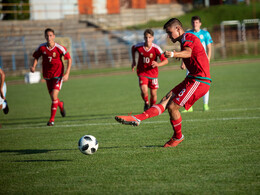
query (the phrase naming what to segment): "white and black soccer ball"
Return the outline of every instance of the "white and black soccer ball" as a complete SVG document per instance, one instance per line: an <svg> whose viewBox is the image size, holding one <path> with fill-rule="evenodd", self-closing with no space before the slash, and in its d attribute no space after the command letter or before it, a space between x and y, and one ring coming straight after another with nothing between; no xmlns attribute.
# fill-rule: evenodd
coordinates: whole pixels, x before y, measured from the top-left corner
<svg viewBox="0 0 260 195"><path fill-rule="evenodd" d="M80 151L84 154L88 155L93 154L97 151L98 147L98 142L94 136L90 135L85 135L79 139L78 143L78 147Z"/></svg>

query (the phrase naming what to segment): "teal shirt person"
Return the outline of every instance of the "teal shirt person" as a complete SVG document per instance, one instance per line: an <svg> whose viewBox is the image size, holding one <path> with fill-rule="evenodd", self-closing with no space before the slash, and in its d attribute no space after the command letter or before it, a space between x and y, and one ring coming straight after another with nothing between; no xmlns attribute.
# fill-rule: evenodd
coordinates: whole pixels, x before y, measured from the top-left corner
<svg viewBox="0 0 260 195"><path fill-rule="evenodd" d="M207 45L213 43L213 41L209 32L205 30L203 30L201 29L200 31L196 32L193 30L189 30L185 32L187 33L191 33L198 37L200 40L207 54Z"/></svg>

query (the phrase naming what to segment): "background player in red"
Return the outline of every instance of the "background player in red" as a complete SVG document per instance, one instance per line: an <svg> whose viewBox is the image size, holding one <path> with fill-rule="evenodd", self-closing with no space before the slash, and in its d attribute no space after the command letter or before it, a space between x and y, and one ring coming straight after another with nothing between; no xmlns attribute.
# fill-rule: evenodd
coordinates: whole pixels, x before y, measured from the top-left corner
<svg viewBox="0 0 260 195"><path fill-rule="evenodd" d="M164 26L166 32L173 43L180 42L181 46L181 52L171 51L166 51L165 53L166 57L171 57L182 58L186 66L190 73L183 81L175 87L164 97L162 99L159 104L154 105L146 111L141 114L132 116L116 116L115 119L119 122L125 124L137 126L141 123L140 122L149 118L157 116L164 112L167 108L170 116L170 120L174 133L172 137L169 141L165 143L164 147L174 147L184 140L184 136L181 131L182 121L181 115L179 111L180 108L183 107L187 110L200 98L207 93L210 87L210 81L211 83L209 68L209 62L205 51L198 37L190 33L185 33L179 20L175 18L171 18Z"/></svg>
<svg viewBox="0 0 260 195"><path fill-rule="evenodd" d="M39 59L42 55L42 68L43 76L46 82L50 96L52 100L51 111L51 116L47 125L49 126L53 126L56 113L58 107L60 108L60 112L63 118L66 114L64 107L64 103L58 99L58 95L62 85L62 81L67 81L69 77L72 61L70 55L65 47L59 44L54 41L55 37L54 30L49 28L45 29L45 37L47 42L40 45L37 50L33 53L34 61L32 67L30 68L31 72L34 72ZM64 66L62 60L62 56L64 56L64 59L67 60L67 69L64 75Z"/></svg>
<svg viewBox="0 0 260 195"><path fill-rule="evenodd" d="M144 111L148 109L149 105L148 88L150 88L150 106L154 105L156 103L157 99L157 89L159 88L158 77L158 67L166 65L168 62L167 58L165 57L161 48L157 45L153 43L154 39L154 32L150 29L146 29L144 32L144 42L138 43L137 44L132 46L132 70L133 72L136 65L136 59L135 55L137 51L139 55L137 67L137 74L139 78L139 84L141 92L141 95L145 103L144 104ZM159 64L157 61L159 57L161 61Z"/></svg>

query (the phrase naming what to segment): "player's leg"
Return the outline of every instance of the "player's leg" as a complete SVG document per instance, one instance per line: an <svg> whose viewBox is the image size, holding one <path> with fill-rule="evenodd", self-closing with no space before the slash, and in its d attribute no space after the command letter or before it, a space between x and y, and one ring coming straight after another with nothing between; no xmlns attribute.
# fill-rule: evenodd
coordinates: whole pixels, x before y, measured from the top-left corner
<svg viewBox="0 0 260 195"><path fill-rule="evenodd" d="M62 80L60 79L51 79L46 81L50 96L52 101L51 108L51 115L48 123L47 124L48 126L52 126L54 125L55 115L56 117L57 108L60 107L60 109L65 111L64 107L64 103L63 102L59 100L58 96L62 85Z"/></svg>
<svg viewBox="0 0 260 195"><path fill-rule="evenodd" d="M164 146L165 147L174 147L178 145L179 143L183 141L184 137L184 136L181 131L182 123L182 119L179 110L182 106L186 108L187 111L199 98L200 98L206 94L210 87L209 85L196 81L186 80L186 83L185 81L173 89L173 93L177 94L173 99L170 103L169 101L168 110L170 115L170 119L174 132L173 136L172 137Z"/></svg>
<svg viewBox="0 0 260 195"><path fill-rule="evenodd" d="M166 108L169 101L171 99L175 96L171 90L165 97L163 97L159 104L156 104L151 107L147 110L141 114L136 115L132 116L116 116L115 119L119 122L123 124L136 126L140 125L140 122L149 118L157 116L161 114L165 111L165 107Z"/></svg>
<svg viewBox="0 0 260 195"><path fill-rule="evenodd" d="M170 101L168 107L168 111L170 116L170 120L172 127L174 131L174 133L172 137L169 141L165 143L164 147L175 147L184 140L184 135L183 135L181 130L182 124L182 118L180 113L179 110L181 107L181 106L177 104L173 101Z"/></svg>
<svg viewBox="0 0 260 195"><path fill-rule="evenodd" d="M148 86L146 85L141 85L140 88L141 92L141 96L144 101L144 111L146 111L149 107L149 103L148 98L149 100L148 93Z"/></svg>
<svg viewBox="0 0 260 195"><path fill-rule="evenodd" d="M141 96L144 101L144 111L148 109L149 108L149 104L148 89L148 78L144 77L139 77L139 85L141 92Z"/></svg>
<svg viewBox="0 0 260 195"><path fill-rule="evenodd" d="M185 108L182 112L181 110L182 113L193 112L193 107L190 107L187 111ZM186 77L189 73L188 68L186 71Z"/></svg>
<svg viewBox="0 0 260 195"><path fill-rule="evenodd" d="M149 79L149 82L148 86L150 89L150 96L151 94L150 99L150 106L152 106L156 104L157 100L157 90L159 87L158 80L157 78L155 79Z"/></svg>
<svg viewBox="0 0 260 195"><path fill-rule="evenodd" d="M157 89L150 89L150 96L151 94L150 101L150 106L152 106L156 104L157 98Z"/></svg>
<svg viewBox="0 0 260 195"><path fill-rule="evenodd" d="M49 121L47 125L49 126L53 126L54 125L55 117L57 110L59 101L58 98L59 90L55 89L54 88L50 94L50 96L52 101L51 108L51 115Z"/></svg>
<svg viewBox="0 0 260 195"><path fill-rule="evenodd" d="M208 111L209 109L208 103L209 101L209 90L203 97L203 101L204 105L203 108L204 111Z"/></svg>

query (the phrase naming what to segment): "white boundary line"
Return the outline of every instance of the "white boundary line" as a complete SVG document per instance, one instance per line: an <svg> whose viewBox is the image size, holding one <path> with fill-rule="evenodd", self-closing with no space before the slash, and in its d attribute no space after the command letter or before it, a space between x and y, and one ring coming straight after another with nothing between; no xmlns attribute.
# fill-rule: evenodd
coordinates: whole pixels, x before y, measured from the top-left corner
<svg viewBox="0 0 260 195"><path fill-rule="evenodd" d="M183 122L198 122L215 121L222 121L241 120L255 120L260 119L260 117L231 117L229 118L221 118L203 119L193 119L183 120ZM100 126L117 125L121 125L118 123L104 123L100 122L102 123L90 123L74 124L70 124L58 125L55 127L61 128L61 127L65 128L70 127L75 127L94 126ZM34 124L30 126L26 125L25 127L25 125L18 127L8 127L0 129L0 131L7 130L17 130L26 129L30 129L35 128L33 129L44 128L53 128L51 127L47 127L46 124L47 123L37 123L39 124ZM164 123L169 123L169 120L165 121L166 120L162 120L158 121L145 121L141 123L145 124L149 124Z"/></svg>

